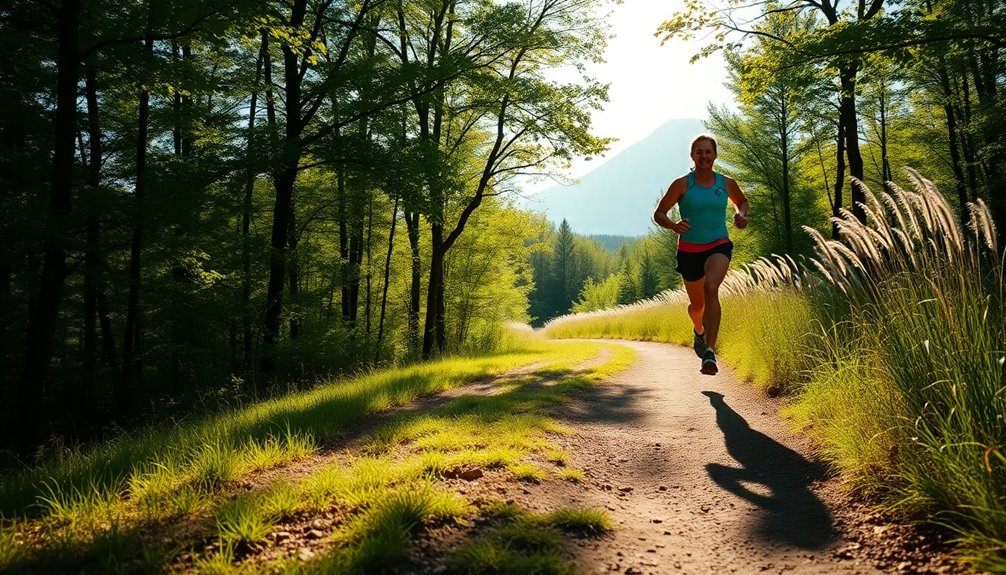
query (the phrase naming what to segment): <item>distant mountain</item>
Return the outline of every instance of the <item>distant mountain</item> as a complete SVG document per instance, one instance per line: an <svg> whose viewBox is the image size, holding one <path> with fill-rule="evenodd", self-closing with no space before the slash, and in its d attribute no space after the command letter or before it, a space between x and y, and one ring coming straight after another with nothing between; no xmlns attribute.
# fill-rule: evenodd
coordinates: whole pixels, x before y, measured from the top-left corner
<svg viewBox="0 0 1006 575"><path fill-rule="evenodd" d="M557 224L566 219L574 232L585 235L642 236L652 229L652 215L656 204L673 179L687 172L691 165L689 157L689 145L694 136L705 131L703 121L695 119L675 119L667 122L645 138L627 148L581 178L578 183L571 185L555 185L525 199L520 205L525 209L544 213L549 220Z"/></svg>

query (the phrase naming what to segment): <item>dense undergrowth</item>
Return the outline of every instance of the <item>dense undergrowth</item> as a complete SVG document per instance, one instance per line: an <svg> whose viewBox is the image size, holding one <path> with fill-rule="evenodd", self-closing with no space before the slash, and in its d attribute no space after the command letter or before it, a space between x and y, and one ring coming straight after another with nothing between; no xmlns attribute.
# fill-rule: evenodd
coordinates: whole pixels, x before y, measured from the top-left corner
<svg viewBox="0 0 1006 575"><path fill-rule="evenodd" d="M910 192L894 186L878 197L867 190L867 225L846 212L837 220L841 241L828 240L808 228L817 245L817 257L798 263L786 258L763 259L728 277L722 293L724 321L717 352L741 374L768 390L785 391L794 398L787 412L819 440L823 451L849 485L903 516L937 524L955 539L963 559L984 570L1006 572L1006 293L1003 256L987 208L981 203L970 205L964 230L942 194L929 182L910 172L917 186ZM559 318L545 327L552 337L616 337L649 339L689 344L691 335L684 293L674 292L629 307Z"/></svg>

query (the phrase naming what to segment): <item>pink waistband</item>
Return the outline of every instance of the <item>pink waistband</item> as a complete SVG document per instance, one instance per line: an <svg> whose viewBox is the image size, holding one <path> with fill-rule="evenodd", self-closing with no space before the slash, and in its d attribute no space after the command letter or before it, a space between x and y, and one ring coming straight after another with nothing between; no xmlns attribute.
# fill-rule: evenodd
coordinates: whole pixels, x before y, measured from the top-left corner
<svg viewBox="0 0 1006 575"><path fill-rule="evenodd" d="M720 245L731 242L730 238L722 238L709 243L697 244L691 243L679 240L678 243L678 250L687 253L696 253L708 250Z"/></svg>

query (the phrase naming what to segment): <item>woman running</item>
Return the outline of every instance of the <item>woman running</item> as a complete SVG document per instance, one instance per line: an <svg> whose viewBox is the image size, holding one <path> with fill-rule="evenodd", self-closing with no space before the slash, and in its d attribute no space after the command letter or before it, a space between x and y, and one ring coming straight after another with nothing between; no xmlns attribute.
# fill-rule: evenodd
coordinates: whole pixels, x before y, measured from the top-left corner
<svg viewBox="0 0 1006 575"><path fill-rule="evenodd" d="M734 224L739 230L747 227L748 200L734 180L714 171L713 165L717 157L717 143L711 135L701 134L692 141L690 154L694 167L689 173L674 180L660 201L654 215L654 220L657 224L678 234L676 271L682 276L689 301L688 312L693 324L693 348L702 361L700 370L702 374L715 375L718 371L715 350L721 317L718 290L728 270L733 245L729 237L725 221L726 204L728 199L735 205ZM675 205L679 206L680 219L674 222L667 214Z"/></svg>

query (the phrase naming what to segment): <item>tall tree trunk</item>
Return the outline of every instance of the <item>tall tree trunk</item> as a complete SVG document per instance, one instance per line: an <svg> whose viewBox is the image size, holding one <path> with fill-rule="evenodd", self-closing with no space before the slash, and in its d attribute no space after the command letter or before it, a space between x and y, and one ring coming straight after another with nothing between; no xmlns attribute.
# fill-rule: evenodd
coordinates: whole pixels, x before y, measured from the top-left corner
<svg viewBox="0 0 1006 575"><path fill-rule="evenodd" d="M174 154L177 156L182 156L182 100L181 91L175 89L172 104L174 119L172 130L172 137ZM177 40L172 40L171 44L172 52L172 61L177 69L180 56Z"/></svg>
<svg viewBox="0 0 1006 575"><path fill-rule="evenodd" d="M345 167L338 167L337 174L336 190L337 196L337 214L339 222L339 251L340 255L339 268L342 319L345 326L351 329L355 327L354 323L355 317L354 303L350 289L350 280L352 272L350 253L350 218L347 199Z"/></svg>
<svg viewBox="0 0 1006 575"><path fill-rule="evenodd" d="M886 107L887 103L886 92L886 81L880 91L880 98L879 102L880 106L880 141L882 165L882 178L885 183L893 181L893 174L891 169L888 151L887 124L887 112Z"/></svg>
<svg viewBox="0 0 1006 575"><path fill-rule="evenodd" d="M360 287L362 276L361 272L364 249L364 226L362 209L360 205L361 188L359 178L349 178L350 185L346 185L346 178L344 172L339 170L338 198L340 245L340 254L342 274L342 301L343 319L346 326L352 329L356 327L359 313Z"/></svg>
<svg viewBox="0 0 1006 575"><path fill-rule="evenodd" d="M790 176L789 172L790 150L788 117L789 109L785 94L780 100L780 112L779 117L781 118L780 131L782 170L783 226L785 237L786 253L794 254L793 245L792 214L792 200L790 188Z"/></svg>
<svg viewBox="0 0 1006 575"><path fill-rule="evenodd" d="M948 145L950 154L950 162L955 178L955 187L957 192L961 222L965 226L969 225L971 217L967 206L968 198L964 172L959 148L957 119L953 101L955 94L951 84L945 60L941 54L939 62L938 72L943 98L943 108L946 116L947 126Z"/></svg>
<svg viewBox="0 0 1006 575"><path fill-rule="evenodd" d="M354 198L351 219L351 232L349 244L349 267L350 271L348 291L349 297L350 324L355 327L358 321L363 247L363 224L357 204L358 198Z"/></svg>
<svg viewBox="0 0 1006 575"><path fill-rule="evenodd" d="M135 396L134 389L142 380L143 363L142 358L142 321L140 305L141 281L141 258L143 239L145 228L145 198L148 176L146 168L149 114L149 90L144 86L140 92L138 119L138 132L136 146L136 168L134 202L134 218L129 269L129 291L125 329L123 340L123 363L119 389L116 394L116 402L120 413L131 408ZM149 33L144 40L144 50L148 55L153 53L153 37Z"/></svg>
<svg viewBox="0 0 1006 575"><path fill-rule="evenodd" d="M289 219L293 203L294 188L301 154L300 139L302 128L302 79L299 69L299 56L291 46L283 45L284 63L286 127L282 150L283 163L278 174L274 178L276 197L274 206L271 240L270 274L267 288L265 318L263 336L264 348L261 366L263 371L272 372L275 368L275 354L280 332L288 252ZM293 30L304 24L307 5L307 0L294 0L289 25Z"/></svg>
<svg viewBox="0 0 1006 575"><path fill-rule="evenodd" d="M429 280L427 288L427 306L424 327L423 338L422 359L432 358L434 345L437 344L437 350L442 352L443 348L440 344L440 340L438 328L438 318L440 307L440 292L444 278L444 267L445 253L443 249L443 224L435 220L431 225L431 247Z"/></svg>
<svg viewBox="0 0 1006 575"><path fill-rule="evenodd" d="M843 206L843 192L845 177L845 125L841 120L838 124L838 130L836 150L836 179L834 185L834 202L832 206L832 217L839 217L840 213L839 211ZM838 225L832 222L832 228L831 239L839 239Z"/></svg>
<svg viewBox="0 0 1006 575"><path fill-rule="evenodd" d="M49 370L66 272L66 246L65 231L71 207L74 165L74 143L76 131L77 86L79 73L78 48L79 21L81 5L80 0L64 0L60 8L58 26L56 109L54 131L54 149L48 210L50 228L45 237L42 271L37 298L30 304L25 353L21 380L17 386L9 432L17 452L28 454L45 431L44 424L50 418L44 415L45 387L49 378Z"/></svg>
<svg viewBox="0 0 1006 575"><path fill-rule="evenodd" d="M89 417L97 416L99 392L97 382L98 373L97 362L99 357L97 343L99 325L103 342L101 357L106 368L111 371L113 379L119 375L116 363L114 337L110 319L104 278L107 270L107 262L101 247L98 202L102 161L102 149L97 92L97 74L94 66L86 66L85 94L87 105L89 144L87 179L89 190L86 218L86 235L84 277L84 356L81 392L76 399L83 413ZM91 423L99 423L92 419Z"/></svg>
<svg viewBox="0 0 1006 575"><path fill-rule="evenodd" d="M268 49L268 35L263 31L260 51L256 63L256 74L250 99L247 128L248 132L248 151L246 158L248 163L243 201L241 230L242 238L242 342L243 370L252 370L253 344L251 297L251 242L250 229L252 205L256 171L254 165L255 143L255 128L259 88L263 66L266 62Z"/></svg>
<svg viewBox="0 0 1006 575"><path fill-rule="evenodd" d="M288 245L289 249L287 261L288 265L288 288L291 301L296 307L300 284L298 255L297 250L299 242L299 235L297 231L296 216L296 201L291 199L289 219ZM301 326L298 311L295 307L289 315L289 332L291 340L299 339Z"/></svg>
<svg viewBox="0 0 1006 575"><path fill-rule="evenodd" d="M840 70L841 93L840 100L840 113L844 129L846 153L850 176L859 181L864 181L864 163L861 153L859 143L858 114L856 108L855 88L858 64L852 63L841 65ZM854 180L850 186L851 210L858 220L865 223L865 210L861 204L865 204L865 192Z"/></svg>
<svg viewBox="0 0 1006 575"><path fill-rule="evenodd" d="M421 300L421 277L422 271L420 253L420 213L405 211L404 215L410 249L410 287L407 313L408 317L408 343L409 349L413 354L420 351L420 336L419 320Z"/></svg>
<svg viewBox="0 0 1006 575"><path fill-rule="evenodd" d="M373 222L373 195L368 193L367 210L367 227L365 239L365 248L367 264L366 283L366 293L364 309L365 319L365 331L369 338L371 331L372 280L370 271L372 268L372 244Z"/></svg>
<svg viewBox="0 0 1006 575"><path fill-rule="evenodd" d="M99 256L99 226L95 196L100 184L101 138L98 111L96 71L93 66L85 66L85 92L87 107L87 123L89 139L89 148L87 172L87 182L90 189L90 197L86 210L86 239L84 265L84 300L83 361L82 388L86 390L81 399L94 398L96 394L94 389L97 361L97 285L100 272Z"/></svg>
<svg viewBox="0 0 1006 575"><path fill-rule="evenodd" d="M441 256L440 277L437 283L436 298L436 315L435 319L436 335L436 342L439 353L444 353L447 347L446 328L446 310L445 301L446 279L446 257L447 249L444 249Z"/></svg>
<svg viewBox="0 0 1006 575"><path fill-rule="evenodd" d="M393 210L388 240L388 248L384 267L382 293L377 335L375 350L375 364L380 362L381 351L388 290L390 282L390 272L391 262L394 244L394 238L397 220L397 213L399 202L399 198L396 194Z"/></svg>

